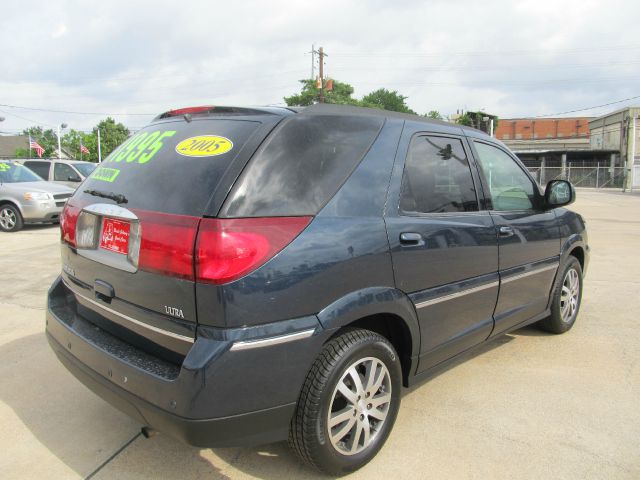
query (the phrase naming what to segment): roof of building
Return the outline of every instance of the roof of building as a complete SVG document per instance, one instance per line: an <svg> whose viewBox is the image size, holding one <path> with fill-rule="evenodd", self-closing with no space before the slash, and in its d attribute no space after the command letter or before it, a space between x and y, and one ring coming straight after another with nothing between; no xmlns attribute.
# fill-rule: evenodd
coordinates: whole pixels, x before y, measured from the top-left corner
<svg viewBox="0 0 640 480"><path fill-rule="evenodd" d="M9 157L13 158L15 155L16 149L21 148L28 148L28 136L24 135L0 135L0 157L8 158Z"/></svg>

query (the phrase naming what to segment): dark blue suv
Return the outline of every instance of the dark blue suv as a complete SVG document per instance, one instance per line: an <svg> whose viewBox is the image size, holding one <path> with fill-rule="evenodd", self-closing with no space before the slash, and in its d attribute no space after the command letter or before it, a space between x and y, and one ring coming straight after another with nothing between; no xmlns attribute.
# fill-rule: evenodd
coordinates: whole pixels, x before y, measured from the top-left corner
<svg viewBox="0 0 640 480"><path fill-rule="evenodd" d="M361 467L379 451L392 429L400 404L402 386L411 386L460 354L495 337L534 322L553 334L570 330L578 314L589 250L584 221L579 215L561 207L574 201L575 191L567 181L555 180L542 192L518 159L500 142L473 129L404 114L319 104L305 109L213 107L187 108L165 112L112 153L93 173L67 203L62 218L62 272L49 291L46 335L63 364L94 392L140 422L145 433L157 430L194 445L211 447L261 444L285 439L306 463L331 474L344 474Z"/></svg>

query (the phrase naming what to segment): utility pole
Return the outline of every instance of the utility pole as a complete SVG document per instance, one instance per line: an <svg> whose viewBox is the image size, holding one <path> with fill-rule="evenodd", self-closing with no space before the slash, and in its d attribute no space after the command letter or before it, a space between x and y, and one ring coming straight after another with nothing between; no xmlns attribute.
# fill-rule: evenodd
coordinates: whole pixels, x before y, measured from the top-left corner
<svg viewBox="0 0 640 480"><path fill-rule="evenodd" d="M325 54L322 46L319 49L319 69L320 83L320 87L319 102L323 104L325 100L324 95L324 60Z"/></svg>
<svg viewBox="0 0 640 480"><path fill-rule="evenodd" d="M98 163L101 163L102 161L101 150L101 143L100 130L98 126L97 131L97 137L98 155Z"/></svg>
<svg viewBox="0 0 640 480"><path fill-rule="evenodd" d="M313 81L315 78L315 56L317 52L316 52L314 44L312 44L312 48L311 52L310 52L312 56L311 65L311 75L310 77Z"/></svg>
<svg viewBox="0 0 640 480"><path fill-rule="evenodd" d="M635 180L635 166L636 144L636 138L637 134L636 129L636 114L634 111L632 119L632 150L630 162L631 167L630 172L629 191L633 193L633 189Z"/></svg>

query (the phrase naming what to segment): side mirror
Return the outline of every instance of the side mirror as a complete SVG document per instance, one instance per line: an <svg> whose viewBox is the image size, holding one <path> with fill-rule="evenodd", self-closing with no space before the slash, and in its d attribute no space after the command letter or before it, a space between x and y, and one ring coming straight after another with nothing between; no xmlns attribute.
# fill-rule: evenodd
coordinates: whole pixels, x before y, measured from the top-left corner
<svg viewBox="0 0 640 480"><path fill-rule="evenodd" d="M564 206L573 203L576 197L575 189L571 183L565 180L553 180L547 183L545 191L545 203L550 208L554 208Z"/></svg>
<svg viewBox="0 0 640 480"><path fill-rule="evenodd" d="M68 181L75 182L81 182L81 178L77 176L71 175L69 176L68 177Z"/></svg>

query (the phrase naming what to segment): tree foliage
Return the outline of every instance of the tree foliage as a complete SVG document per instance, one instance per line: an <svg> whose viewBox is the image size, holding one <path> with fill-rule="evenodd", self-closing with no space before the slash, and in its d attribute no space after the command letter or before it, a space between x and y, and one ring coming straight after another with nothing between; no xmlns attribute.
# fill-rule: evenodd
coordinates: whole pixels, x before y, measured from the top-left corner
<svg viewBox="0 0 640 480"><path fill-rule="evenodd" d="M57 149L58 147L56 131L49 129L45 130L41 127L34 126L28 128L23 131L24 135L28 136L30 135L32 139L36 141L45 149L43 157L53 157L57 156ZM28 148L17 148L15 154L17 158L29 158L29 149ZM35 152L31 152L31 156L35 156Z"/></svg>
<svg viewBox="0 0 640 480"><path fill-rule="evenodd" d="M76 159L98 162L98 146L97 133L100 129L102 159L104 159L130 136L130 132L127 127L111 118L108 117L97 124L90 133L83 132L72 129L65 133L61 138L62 147ZM43 157L48 158L53 158L57 156L57 138L56 131L52 129L44 130L40 127L30 127L23 131L23 135L29 135L45 149ZM15 153L17 158L26 158L30 156L29 150L24 148L18 148ZM80 154L80 142L89 150L89 154ZM31 156L35 157L35 152L31 151Z"/></svg>
<svg viewBox="0 0 640 480"><path fill-rule="evenodd" d="M424 115L426 117L437 120L444 120L443 116L437 111L436 110L432 110L430 111Z"/></svg>
<svg viewBox="0 0 640 480"><path fill-rule="evenodd" d="M407 113L416 113L408 107L405 102L408 97L402 95L396 91L391 91L381 88L366 95L360 100L353 97L354 89L349 83L342 82L333 79L333 89L329 91L325 89L324 93L325 103L351 105L395 111ZM316 80L308 79L310 80L300 80L302 87L301 92L288 97L284 97L284 100L288 106L308 106L319 102L320 89L316 87Z"/></svg>
<svg viewBox="0 0 640 480"><path fill-rule="evenodd" d="M364 96L360 102L360 105L365 107L376 108L392 111L414 114L417 113L406 105L405 101L408 97L402 95L395 91L390 91L384 88L380 88Z"/></svg>
<svg viewBox="0 0 640 480"><path fill-rule="evenodd" d="M458 124L466 126L473 126L473 120L469 114L465 112L461 115L460 115L456 121Z"/></svg>
<svg viewBox="0 0 640 480"><path fill-rule="evenodd" d="M308 79L310 80L300 80L302 87L301 92L288 97L283 98L288 106L309 106L319 101L320 90L316 86L316 80ZM349 84L333 80L333 89L330 91L324 90L325 103L353 105L359 105L359 101L351 96L355 90Z"/></svg>

